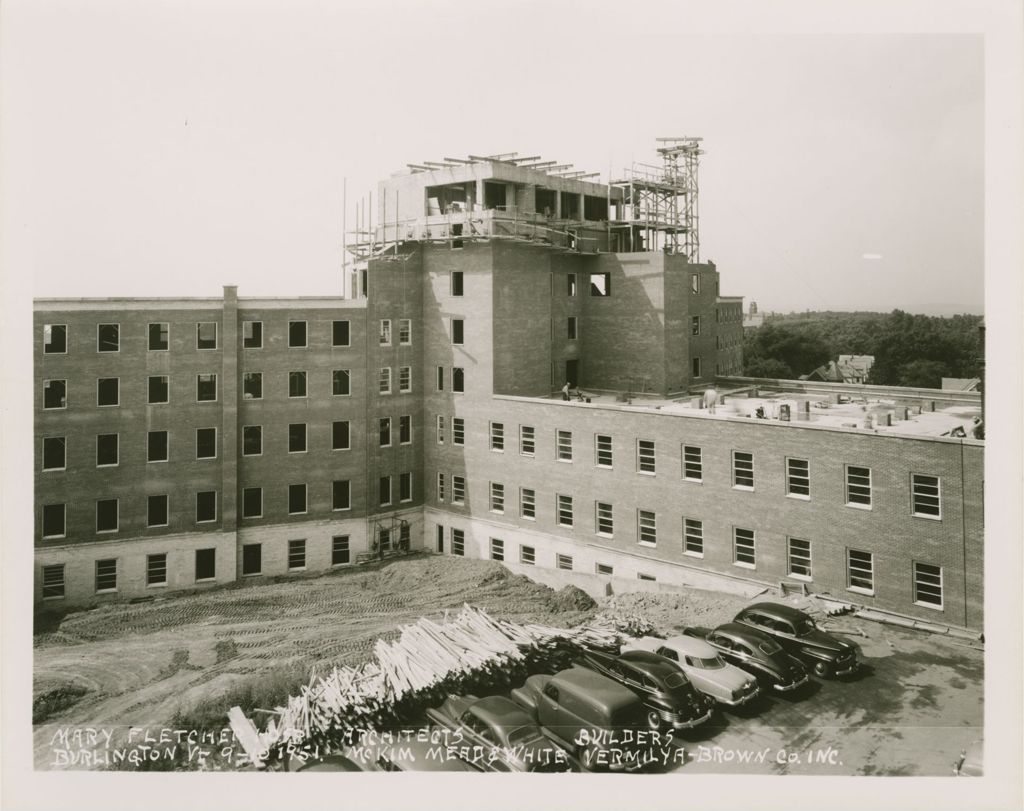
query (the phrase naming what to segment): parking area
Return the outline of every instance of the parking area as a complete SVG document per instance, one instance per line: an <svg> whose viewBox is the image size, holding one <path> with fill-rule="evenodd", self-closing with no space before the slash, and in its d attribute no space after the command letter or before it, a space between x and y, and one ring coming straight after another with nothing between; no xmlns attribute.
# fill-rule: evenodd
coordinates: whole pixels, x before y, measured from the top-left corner
<svg viewBox="0 0 1024 811"><path fill-rule="evenodd" d="M863 665L857 674L834 681L814 680L794 694L763 695L746 707L722 712L702 727L676 736L677 743L685 750L685 762L676 762L671 769L695 773L949 776L958 753L972 741L983 737L983 651L961 640L846 618L829 623L835 629L860 630L866 637L853 633L848 638L858 644Z"/></svg>

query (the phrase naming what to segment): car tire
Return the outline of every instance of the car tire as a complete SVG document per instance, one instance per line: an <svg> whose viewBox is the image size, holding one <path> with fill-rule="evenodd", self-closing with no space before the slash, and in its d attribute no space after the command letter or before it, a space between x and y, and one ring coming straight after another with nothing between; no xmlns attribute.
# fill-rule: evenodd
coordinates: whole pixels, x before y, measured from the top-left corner
<svg viewBox="0 0 1024 811"><path fill-rule="evenodd" d="M816 676L824 678L829 674L829 666L827 662L819 661L813 665L813 671Z"/></svg>

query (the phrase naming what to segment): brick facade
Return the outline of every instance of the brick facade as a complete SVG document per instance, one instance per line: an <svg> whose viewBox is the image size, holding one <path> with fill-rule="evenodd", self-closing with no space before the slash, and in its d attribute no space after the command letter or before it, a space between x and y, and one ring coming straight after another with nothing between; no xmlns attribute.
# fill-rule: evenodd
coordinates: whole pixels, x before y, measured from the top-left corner
<svg viewBox="0 0 1024 811"><path fill-rule="evenodd" d="M745 420L710 414L548 399L573 373L582 389L688 395L741 368L742 299L720 297L718 269L663 252L585 254L517 240L467 239L460 243L408 243L369 262L367 297L356 299L239 299L230 287L222 299L42 301L36 303L36 596L45 603L67 605L142 596L160 589L204 588L239 578L324 570L335 565L334 538L347 538L348 564L370 549L381 531L406 522L413 546L436 550L438 526L450 554L452 528L464 531L466 556L487 557L492 537L503 541L505 560L518 563L522 546L531 548L536 566L610 567L617 575L653 577L664 583L693 583L716 577L774 585L786 580L862 604L945 624L982 627L982 443L967 439L913 437L795 422ZM939 478L939 517L913 515L911 476ZM871 508L847 504L847 466L870 469ZM941 606L916 599L914 566L941 573ZM733 486L733 451L752 457L754 487ZM97 533L97 501L118 498L117 528ZM871 562L870 588L850 586L850 551ZM65 532L42 537L44 509L66 504ZM65 408L44 408L44 380L67 380ZM43 467L44 440L66 437L65 464ZM97 466L97 436L117 435L117 464ZM44 326L66 325L66 352L44 352ZM168 461L147 461L149 431L168 434ZM119 324L117 352L98 352L98 324ZM701 481L683 477L683 445L700 449ZM116 559L116 589L97 589L96 562ZM118 378L118 405L96 405L99 378ZM196 550L214 549L216 577L196 580ZM806 472L807 494L787 492L787 459ZM197 429L216 429L215 457L197 458ZM701 553L683 549L685 519L701 524ZM216 511L209 521L197 521L197 493L216 493ZM166 555L166 586L146 583L153 555ZM167 376L169 401L149 404L149 378ZM149 497L167 495L167 519L149 527ZM595 436L611 437L612 467L597 465ZM169 326L167 349L149 347L150 323ZM216 399L198 400L199 375L216 375ZM246 547L260 545L259 575L244 574ZM199 324L216 323L216 346L198 347ZM612 532L598 532L596 503L609 504ZM245 499L257 487L263 492L260 515L246 515ZM591 274L608 274L610 296L593 295ZM558 431L571 432L571 460L558 458ZM533 428L534 453L525 455L520 440L522 426ZM347 423L347 447L335 448L335 423ZM534 516L520 513L523 489L533 492ZM465 481L465 503L452 503L454 477ZM305 485L304 504L289 503L294 485ZM495 509L491 485L503 486L503 510ZM347 482L347 500L335 503L335 482ZM736 530L754 542L737 556ZM63 564L63 596L55 596L53 579ZM343 321L347 340L335 345L335 325ZM795 539L801 557L794 568L789 546ZM462 443L455 444L455 421L462 421ZM252 338L252 323L261 324L259 347ZM336 391L335 373L348 383Z"/></svg>

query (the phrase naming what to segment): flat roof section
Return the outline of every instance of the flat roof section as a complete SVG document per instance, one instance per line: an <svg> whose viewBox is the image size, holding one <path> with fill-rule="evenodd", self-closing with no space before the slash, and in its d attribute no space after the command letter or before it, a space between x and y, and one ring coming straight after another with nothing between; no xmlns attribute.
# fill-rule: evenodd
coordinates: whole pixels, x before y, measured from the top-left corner
<svg viewBox="0 0 1024 811"><path fill-rule="evenodd" d="M724 394L725 402L718 402L713 412L703 404L703 394L682 394L666 397L654 395L604 391L582 390L582 401L573 389L568 406L611 406L625 410L638 410L725 420L737 420L795 426L869 431L873 433L923 438L958 437L973 438L973 427L981 418L981 406L958 404L940 407L937 403L935 412L919 406L902 404L893 399L875 398L837 402L827 395L799 394L791 392L765 393L755 397L718 392L720 397ZM561 391L538 399L562 401Z"/></svg>

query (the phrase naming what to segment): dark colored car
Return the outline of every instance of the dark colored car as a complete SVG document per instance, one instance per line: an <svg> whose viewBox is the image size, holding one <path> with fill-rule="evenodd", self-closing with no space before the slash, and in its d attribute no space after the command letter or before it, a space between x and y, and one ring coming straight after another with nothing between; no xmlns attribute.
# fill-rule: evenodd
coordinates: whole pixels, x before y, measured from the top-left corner
<svg viewBox="0 0 1024 811"><path fill-rule="evenodd" d="M721 625L706 635L688 628L684 633L705 639L724 659L751 674L778 691L793 690L808 682L809 676L802 662L784 651L780 645L768 635L744 624L734 622Z"/></svg>
<svg viewBox="0 0 1024 811"><path fill-rule="evenodd" d="M511 699L501 696L493 696L480 699L473 696L450 696L440 707L427 709L426 714L432 721L461 734L464 746L469 746L468 762L482 771L513 772L558 772L571 770L571 764L566 751L545 737L531 716Z"/></svg>
<svg viewBox="0 0 1024 811"><path fill-rule="evenodd" d="M588 771L637 771L645 765L645 746L660 746L662 741L649 739L660 734L646 730L645 706L634 692L595 671L577 666L552 674L538 674L528 677L523 686L510 691L512 699L535 717L545 735L571 751L581 767Z"/></svg>
<svg viewBox="0 0 1024 811"><path fill-rule="evenodd" d="M810 667L818 677L834 677L854 672L858 666L855 646L819 629L809 615L802 611L787 605L765 602L751 605L740 611L735 617L735 621L756 629L772 637L784 649Z"/></svg>
<svg viewBox="0 0 1024 811"><path fill-rule="evenodd" d="M640 697L647 711L647 723L650 729L672 728L677 729L693 728L711 718L715 704L714 699L696 690L679 667L664 657L650 651L632 650L617 656L597 651L588 651L581 658L579 663L609 677L630 689Z"/></svg>

